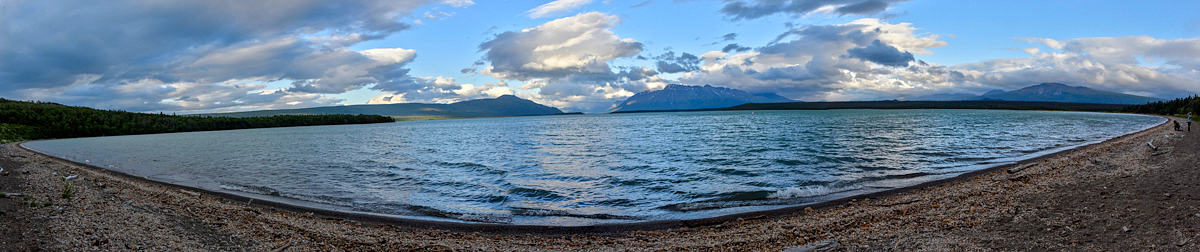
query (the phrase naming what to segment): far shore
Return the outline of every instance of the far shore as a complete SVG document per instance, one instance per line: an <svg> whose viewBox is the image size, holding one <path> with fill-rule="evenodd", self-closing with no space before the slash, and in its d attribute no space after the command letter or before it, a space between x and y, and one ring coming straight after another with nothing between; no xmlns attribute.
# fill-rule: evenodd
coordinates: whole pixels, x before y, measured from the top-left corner
<svg viewBox="0 0 1200 252"><path fill-rule="evenodd" d="M0 192L21 195L0 200L0 212L7 216L1 224L0 250L46 249L51 250L132 249L171 250L404 250L408 249L485 251L532 250L781 250L818 242L851 250L1061 250L1142 250L1159 248L1189 250L1200 250L1200 193L1194 193L1200 181L1159 182L1164 178L1196 178L1198 137L1185 131L1174 131L1169 122L1142 131L1095 144L917 186L857 196L812 205L704 219L580 227L521 226L400 220L367 214L340 213L257 200L155 182L27 151L12 143L0 146ZM62 197L68 185L74 189L69 197ZM1006 171L1015 167L1023 168L1011 174ZM1112 239L1131 242L1112 243Z"/></svg>

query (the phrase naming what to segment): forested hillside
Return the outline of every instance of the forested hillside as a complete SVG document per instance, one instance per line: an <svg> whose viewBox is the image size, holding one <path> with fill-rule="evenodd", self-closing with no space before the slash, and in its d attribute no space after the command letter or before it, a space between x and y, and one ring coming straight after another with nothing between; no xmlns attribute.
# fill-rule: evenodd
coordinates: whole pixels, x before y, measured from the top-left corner
<svg viewBox="0 0 1200 252"><path fill-rule="evenodd" d="M1123 112L1152 114L1167 115L1185 115L1189 112L1192 112L1195 117L1195 113L1200 112L1200 96L1196 95L1188 97L1175 99L1170 101L1163 101L1147 103L1142 105L1132 105L1125 108Z"/></svg>
<svg viewBox="0 0 1200 252"><path fill-rule="evenodd" d="M240 118L199 116L181 116L113 111L62 105L57 103L16 101L0 98L0 139L6 142L13 141L43 139L122 135L199 131L317 125L356 124L394 122L393 118L375 115L296 115Z"/></svg>

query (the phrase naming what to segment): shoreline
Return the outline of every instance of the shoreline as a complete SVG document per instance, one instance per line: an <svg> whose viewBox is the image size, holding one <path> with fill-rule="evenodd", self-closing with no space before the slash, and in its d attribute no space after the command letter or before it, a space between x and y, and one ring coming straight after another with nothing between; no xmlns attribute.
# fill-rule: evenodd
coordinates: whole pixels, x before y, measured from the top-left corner
<svg viewBox="0 0 1200 252"><path fill-rule="evenodd" d="M1047 162L1060 162L1085 152L1096 154L1100 150L1121 146L1134 149L1149 149L1143 143L1132 143L1169 129L1167 122L1146 129L1097 143L1052 153L1006 165L965 173L954 177L886 191L847 197L833 201L787 208L701 219L655 222L622 227L609 225L574 227L491 225L448 226L443 224L424 222L395 223L390 221L317 212L255 202L250 206L245 200L218 194L200 194L190 188L153 181L43 155L4 144L3 158L9 161L27 163L21 172L36 171L28 187L37 187L39 178L46 193L53 195L53 182L48 186L45 180L58 172L78 174L79 198L55 201L58 211L38 212L47 208L14 209L19 216L45 216L51 220L72 218L71 210L85 214L87 206L97 205L106 208L133 209L125 212L134 218L163 219L179 218L181 222L198 222L200 233L172 229L167 233L182 237L197 236L244 237L245 243L237 243L219 250L261 250L283 248L296 248L322 249L318 245L330 245L330 241L362 240L366 237L403 237L399 241L383 242L396 248L428 248L408 245L439 244L437 248L472 250L488 247L499 250L530 249L543 245L571 249L587 249L589 244L601 244L590 248L617 248L603 245L606 241L613 245L634 240L633 244L622 245L622 249L666 248L659 245L679 246L699 250L743 248L739 246L706 246L742 241L760 241L741 244L748 246L768 246L776 250L834 238L844 243L872 244L862 237L838 235L832 231L817 229L781 232L778 227L828 226L830 221L861 222L865 218L869 224L882 224L878 216L858 216L862 218L838 218L836 214L845 214L869 206L875 211L893 210L900 207L907 216L909 207L918 206L933 209L963 208L971 205L950 207L951 204L928 204L951 196L934 192L950 188L992 183L1027 183L1041 178L1039 172L1063 171L1067 169L1037 169ZM269 230L287 229L308 231L287 232L293 239L270 239L277 236L257 234L255 226L277 227ZM732 238L711 238L709 243L697 243L685 237L714 233L737 234ZM333 226L342 231L336 238L313 236L321 233L319 226ZM161 248L210 248L203 243L168 243ZM328 248L353 249L368 245L381 245L378 239L373 242L336 245ZM70 242L43 248L67 249L81 249L89 246ZM1028 165L1032 167L1016 174L1004 174L1003 170L1017 165ZM169 213L159 214L136 210L137 204L149 209L170 209ZM1155 140L1156 145L1173 150L1176 142ZM94 193L106 194L122 200L96 200ZM975 193L988 192L996 188L992 185L972 189ZM0 210L15 200L0 199ZM91 223L92 227L109 228L110 223ZM94 247L105 248L108 242L91 242ZM914 228L906 225L897 225L897 231ZM1155 157L1170 157L1177 153L1169 152ZM568 239L579 235L590 235L585 239ZM158 196L138 199L137 194ZM122 211L113 210L97 213L101 215ZM5 185L0 191L10 192L10 187ZM788 233L791 239L782 239L782 233ZM456 246L447 245L448 240L456 241ZM762 242L762 238L770 238L771 242ZM159 224L159 232L167 229ZM1135 154L1124 151L1116 154ZM162 234L151 229L149 233ZM20 210L33 210L25 214Z"/></svg>
<svg viewBox="0 0 1200 252"><path fill-rule="evenodd" d="M491 234L568 235L607 235L635 231L653 231L684 227L700 227L747 219L758 219L795 213L810 209L818 210L847 204L861 200L878 199L972 178L979 175L1012 168L1046 159L1063 153L1113 140L1167 124L1169 119L1160 123L1105 140L1051 150L1043 154L983 169L964 172L954 176L880 191L851 195L824 201L788 206L772 209L736 213L710 217L690 219L673 219L575 226L536 225L468 222L448 220L425 219L420 216L410 217L349 210L342 210L323 208L318 204L290 203L265 196L258 197L232 192L215 191L197 187L160 181L46 154L23 146L26 141L11 143L19 149L61 162L81 167L86 167L98 172L105 172L137 181L175 189L204 193L229 201L272 208L299 213L312 214L327 218L336 218L365 223L384 224L408 228L433 229L461 232L478 232Z"/></svg>

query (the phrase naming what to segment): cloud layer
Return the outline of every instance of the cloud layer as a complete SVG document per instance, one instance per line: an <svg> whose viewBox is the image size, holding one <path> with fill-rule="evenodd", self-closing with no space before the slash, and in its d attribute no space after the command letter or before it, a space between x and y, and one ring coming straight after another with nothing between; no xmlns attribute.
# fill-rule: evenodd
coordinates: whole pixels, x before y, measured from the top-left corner
<svg viewBox="0 0 1200 252"><path fill-rule="evenodd" d="M746 31L718 31L697 35L696 42L656 37L639 26L668 24L622 24L648 20L636 13L656 11L667 4L647 1L623 8L607 7L618 14L578 10L592 7L593 0L558 0L527 10L522 5L503 14L535 25L508 26L490 23L484 41L460 48L468 62L435 62L449 64L448 72L436 72L430 76L414 76L412 68L448 58L422 59L418 51L400 44L373 43L415 27L399 20L410 20L421 29L432 28L421 20L447 24L465 16L442 8L476 8L474 0L275 1L153 1L115 0L100 4L72 1L0 1L0 95L10 99L54 101L67 104L134 111L204 112L326 106L343 102L332 95L374 93L371 103L422 102L451 102L512 94L569 111L602 112L635 93L662 88L669 83L730 87L755 93L772 92L797 100L824 101L888 99L943 93L980 93L995 89L1010 90L1044 82L1058 82L1129 94L1173 98L1200 92L1200 38L1164 39L1147 36L1103 37L1064 39L1021 37L1014 40L1028 56L980 60L973 63L950 65L927 62L936 49L950 45L938 34L923 32L917 24L888 21L899 0L732 0L709 4L709 13L735 23L772 16L858 18L854 21L809 25L785 24L773 39ZM661 42L682 43L685 51ZM357 49L369 43L383 48Z"/></svg>
<svg viewBox="0 0 1200 252"><path fill-rule="evenodd" d="M776 14L803 15L815 12L829 12L841 15L871 15L886 11L890 4L908 0L753 0L749 1L735 0L728 1L720 11L736 20L747 19L754 19Z"/></svg>
<svg viewBox="0 0 1200 252"><path fill-rule="evenodd" d="M1119 92L1156 97L1179 97L1200 92L1200 42L1198 38L1165 40L1144 36L1081 38L1064 41L1041 38L1018 38L1022 40L1039 44L1045 48L1033 47L1023 50L1031 55L1026 58L1005 58L955 66L959 70L970 73L968 81L985 85L1011 89L1026 86L1031 83L1050 82L1070 83Z"/></svg>
<svg viewBox="0 0 1200 252"><path fill-rule="evenodd" d="M7 2L0 13L0 57L0 87L4 95L107 108L182 111L224 108L267 108L327 104L337 101L316 94L342 93L376 82L406 79L404 66L412 61L415 52L398 48L358 52L347 48L359 42L377 39L411 28L408 24L395 21L421 5L425 1L361 1L332 3L321 1L173 1L165 2L125 1L119 0L96 4L87 2L31 1ZM271 81L284 81L294 83L290 89L251 93ZM101 92L114 92L121 100L102 98ZM140 92L126 92L122 90L145 90Z"/></svg>

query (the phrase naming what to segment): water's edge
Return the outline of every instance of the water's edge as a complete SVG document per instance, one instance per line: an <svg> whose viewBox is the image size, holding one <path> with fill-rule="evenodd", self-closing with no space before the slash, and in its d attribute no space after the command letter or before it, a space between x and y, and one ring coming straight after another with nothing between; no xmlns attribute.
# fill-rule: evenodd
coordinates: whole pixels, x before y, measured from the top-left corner
<svg viewBox="0 0 1200 252"><path fill-rule="evenodd" d="M455 231L509 234L567 235L584 234L613 234L631 231L643 231L714 225L738 219L752 219L793 214L805 214L804 208L818 209L843 205L863 199L876 199L959 181L980 175L1024 164L1033 163L1068 152L1147 131L1167 124L1170 120L1166 117L1156 116L1165 120L1163 122L1108 139L1067 147L1051 152L956 175L948 178L924 182L914 185L843 197L826 201L789 206L767 210L744 212L705 218L660 220L580 226L524 225L464 222L447 219L422 218L418 216L405 216L371 213L309 203L294 199L228 191L216 191L155 180L43 153L23 146L29 141L13 143L21 149L57 160L132 179L170 188L203 192L226 200L296 212L369 223L384 224L417 229L435 229Z"/></svg>

